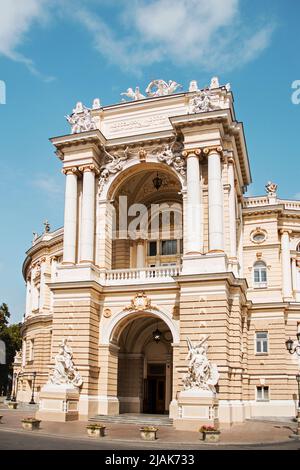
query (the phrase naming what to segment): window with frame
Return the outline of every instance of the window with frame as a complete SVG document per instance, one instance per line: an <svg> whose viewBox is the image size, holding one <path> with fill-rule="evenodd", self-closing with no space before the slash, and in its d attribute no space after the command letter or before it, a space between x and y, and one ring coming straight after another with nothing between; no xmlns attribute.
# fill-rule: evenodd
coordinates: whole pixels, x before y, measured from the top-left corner
<svg viewBox="0 0 300 470"><path fill-rule="evenodd" d="M269 387L267 386L257 386L256 389L256 401L269 401Z"/></svg>
<svg viewBox="0 0 300 470"><path fill-rule="evenodd" d="M161 243L161 255L173 255L177 254L177 240L162 240Z"/></svg>
<svg viewBox="0 0 300 470"><path fill-rule="evenodd" d="M256 332L256 354L267 354L268 352L268 332L264 331L258 331L260 332Z"/></svg>
<svg viewBox="0 0 300 470"><path fill-rule="evenodd" d="M157 254L157 242L155 241L151 241L149 242L148 243L148 256L156 256Z"/></svg>
<svg viewBox="0 0 300 470"><path fill-rule="evenodd" d="M299 242L296 248L296 250L299 254L300 252L300 244Z"/></svg>
<svg viewBox="0 0 300 470"><path fill-rule="evenodd" d="M266 264L262 261L257 261L254 265L253 275L254 285L255 288L263 288L267 286L267 269Z"/></svg>

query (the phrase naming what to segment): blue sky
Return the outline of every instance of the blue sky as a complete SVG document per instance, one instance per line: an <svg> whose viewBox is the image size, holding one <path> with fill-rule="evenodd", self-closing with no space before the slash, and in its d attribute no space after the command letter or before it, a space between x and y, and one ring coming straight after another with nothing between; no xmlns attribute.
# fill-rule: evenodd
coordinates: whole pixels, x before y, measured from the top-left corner
<svg viewBox="0 0 300 470"><path fill-rule="evenodd" d="M105 105L120 101L120 93L129 87L139 85L142 91L153 78L171 79L183 84L186 90L190 80L197 79L199 87L207 85L212 75L218 75L221 83L230 82L234 93L237 118L244 122L253 180L248 194L263 194L266 181L270 179L279 184L279 197L300 199L299 172L299 146L300 106L292 103L292 81L300 80L299 51L299 29L300 3L292 0L130 0L0 0L0 79L6 83L6 104L0 104L0 145L1 167L0 204L1 217L0 242L0 302L8 302L14 321L20 321L24 311L25 289L21 271L25 251L30 247L33 231L42 233L45 218L50 221L52 230L63 225L63 208L64 178L60 172L61 166L49 142L49 137L65 134L69 128L63 116L71 111L77 101L82 101L89 107L96 96Z"/></svg>

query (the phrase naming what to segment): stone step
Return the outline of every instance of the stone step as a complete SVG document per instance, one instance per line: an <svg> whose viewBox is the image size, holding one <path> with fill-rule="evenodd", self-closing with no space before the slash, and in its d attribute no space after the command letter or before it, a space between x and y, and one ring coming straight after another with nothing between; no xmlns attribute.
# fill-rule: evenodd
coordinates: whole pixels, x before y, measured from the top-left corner
<svg viewBox="0 0 300 470"><path fill-rule="evenodd" d="M110 423L119 424L129 424L142 425L165 426L172 426L173 422L174 421L167 416L163 415L153 415L135 414L137 415L129 414L123 414L114 416L102 415L97 415L89 419L89 421L96 422Z"/></svg>

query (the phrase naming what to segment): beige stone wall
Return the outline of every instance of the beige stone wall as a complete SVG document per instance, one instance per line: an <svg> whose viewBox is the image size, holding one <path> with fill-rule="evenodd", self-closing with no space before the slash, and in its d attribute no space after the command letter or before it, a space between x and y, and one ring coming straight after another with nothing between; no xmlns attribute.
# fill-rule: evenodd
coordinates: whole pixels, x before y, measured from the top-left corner
<svg viewBox="0 0 300 470"><path fill-rule="evenodd" d="M128 239L116 239L112 241L112 269L120 269L124 268L128 269L130 266L130 240Z"/></svg>
<svg viewBox="0 0 300 470"><path fill-rule="evenodd" d="M241 336L242 327L241 310L241 304L244 300L243 288L231 285L226 278L212 283L207 281L182 284L180 299L180 347L177 353L179 358L173 362L176 370L178 392L181 388L182 378L187 369L186 357L187 353L186 336L190 338L192 342L197 342L203 334L209 334L209 357L211 361L217 364L221 373L219 384L219 399L242 399L241 382L242 367Z"/></svg>
<svg viewBox="0 0 300 470"><path fill-rule="evenodd" d="M35 383L35 387L36 397L38 398L40 389L46 382L48 378L49 366L51 358L52 321L50 317L40 316L40 318L36 318L28 322L22 331L23 341L26 345L23 350L26 356L22 358L22 363L21 374L19 379L19 383L17 399L21 401L29 402L31 396L32 388L33 372L37 372ZM30 356L30 350L32 346L32 353ZM33 342L31 347L29 344Z"/></svg>

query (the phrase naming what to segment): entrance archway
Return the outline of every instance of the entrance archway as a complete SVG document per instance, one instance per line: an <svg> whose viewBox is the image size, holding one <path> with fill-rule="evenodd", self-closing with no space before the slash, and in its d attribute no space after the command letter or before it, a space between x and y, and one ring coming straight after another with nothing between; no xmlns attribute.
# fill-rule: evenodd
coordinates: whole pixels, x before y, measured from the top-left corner
<svg viewBox="0 0 300 470"><path fill-rule="evenodd" d="M119 406L119 413L132 413L165 414L169 413L169 405L172 399L172 379L173 357L172 347L174 340L177 341L177 327L167 315L160 312L132 311L134 312L120 312L117 319L112 322L103 336L115 350L114 375L116 382L116 396ZM160 339L157 343L153 337L153 332L158 329L161 334Z"/></svg>
<svg viewBox="0 0 300 470"><path fill-rule="evenodd" d="M171 396L172 346L171 348L172 335L169 328L163 321L149 315L129 320L119 336L118 347L119 345L118 366L118 382L117 393L120 406L120 413L146 413L163 414L168 412ZM158 343L153 338L153 331L158 329L161 333L161 337Z"/></svg>

